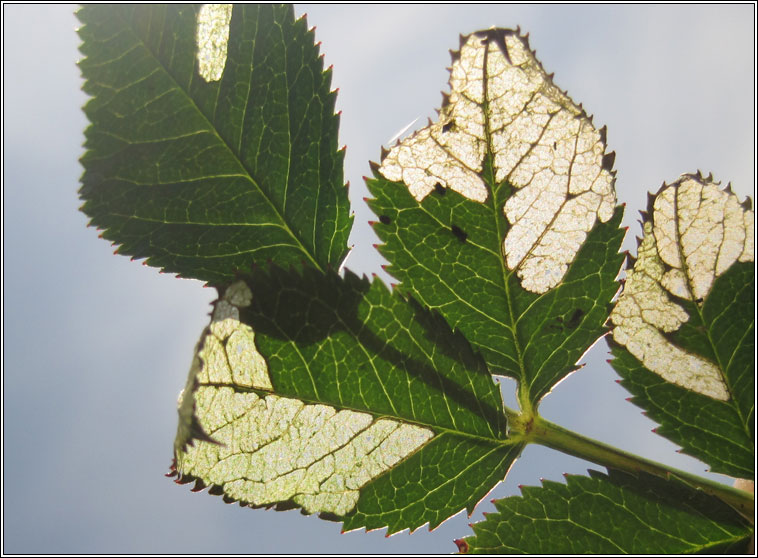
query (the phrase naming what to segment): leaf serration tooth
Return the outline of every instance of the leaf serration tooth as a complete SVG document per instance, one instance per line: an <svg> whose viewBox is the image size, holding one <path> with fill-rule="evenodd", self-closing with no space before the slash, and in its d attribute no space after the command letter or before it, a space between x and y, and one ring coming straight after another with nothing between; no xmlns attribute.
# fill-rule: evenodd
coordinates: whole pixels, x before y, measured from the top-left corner
<svg viewBox="0 0 758 558"><path fill-rule="evenodd" d="M214 484L210 486L208 490L208 494L216 496L220 496L224 494L223 487L219 485Z"/></svg>

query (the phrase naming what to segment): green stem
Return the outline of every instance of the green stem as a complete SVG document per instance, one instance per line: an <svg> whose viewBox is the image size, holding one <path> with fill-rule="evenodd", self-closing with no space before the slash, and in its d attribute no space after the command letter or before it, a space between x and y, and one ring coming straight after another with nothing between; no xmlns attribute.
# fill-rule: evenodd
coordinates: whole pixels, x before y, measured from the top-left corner
<svg viewBox="0 0 758 558"><path fill-rule="evenodd" d="M753 523L754 498L753 494L658 463L624 451L565 429L536 415L529 417L509 409L507 413L510 427L510 435L520 437L527 443L536 443L603 466L635 474L641 471L667 479L674 477L706 493L717 497L728 504Z"/></svg>

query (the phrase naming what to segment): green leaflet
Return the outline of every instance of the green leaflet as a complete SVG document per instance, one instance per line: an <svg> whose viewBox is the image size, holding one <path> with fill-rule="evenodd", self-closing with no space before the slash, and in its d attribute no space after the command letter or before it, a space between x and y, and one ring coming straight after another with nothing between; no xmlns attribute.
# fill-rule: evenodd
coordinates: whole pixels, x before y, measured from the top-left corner
<svg viewBox="0 0 758 558"><path fill-rule="evenodd" d="M605 130L596 130L586 113L554 85L528 47L526 39L509 30L488 30L461 38L461 52L454 53L450 79L451 93L445 98L439 119L389 150L367 184L374 197L368 204L380 218L374 229L384 243L379 249L391 263L387 270L401 281L400 288L427 306L437 310L481 352L491 371L518 379L523 396L533 405L575 367L582 354L604 331L607 307L619 287L615 280L623 258L618 252L624 232L618 228L623 210L614 208L612 154L605 154Z"/></svg>
<svg viewBox="0 0 758 558"><path fill-rule="evenodd" d="M499 388L462 336L451 333L443 320L389 292L379 280L371 284L348 273L344 279L304 267L301 273L274 267L268 270L258 269L243 282L234 283L216 305L211 325L203 338L180 403L180 424L175 445L176 468L184 480L196 479L216 493L251 506L303 507L304 511L345 519L345 528L389 526L391 532L430 523L432 528L463 508L470 509L503 478L522 447L507 442Z"/></svg>
<svg viewBox="0 0 758 558"><path fill-rule="evenodd" d="M93 97L83 108L92 125L86 131L86 152L81 161L85 169L80 195L85 202L82 208L107 239L120 246L118 250L167 271L215 283L230 281L238 270L248 270L253 263L271 260L283 265L306 262L318 268L337 267L345 255L351 220L342 172L343 152L337 150L338 117L334 114L335 92L330 91L331 71L323 71L323 62L304 19L295 21L292 8L267 5L235 6L231 15L228 42L223 40L223 22L201 21L207 40L196 45L199 6L164 5L84 6L77 14L83 24L80 67L86 80L84 90Z"/></svg>
<svg viewBox="0 0 758 558"><path fill-rule="evenodd" d="M651 202L637 259L612 314L614 346L613 366L624 379L623 384L635 395L633 402L647 410L650 416L662 425L657 432L678 444L688 453L709 464L713 471L744 478L752 478L754 474L754 321L753 211L742 206L731 191L719 189L713 180L699 175L685 175L672 185L664 185Z"/></svg>
<svg viewBox="0 0 758 558"><path fill-rule="evenodd" d="M716 498L690 488L676 480L669 481L643 474L638 478L612 469L607 475L590 470L590 477L566 475L566 484L543 480L543 487L522 487L522 497L511 497L495 501L498 513L488 514L486 520L473 525L475 535L458 542L459 548L474 553L568 554L587 553L599 554L734 553L746 552L752 536L752 530L746 519Z"/></svg>

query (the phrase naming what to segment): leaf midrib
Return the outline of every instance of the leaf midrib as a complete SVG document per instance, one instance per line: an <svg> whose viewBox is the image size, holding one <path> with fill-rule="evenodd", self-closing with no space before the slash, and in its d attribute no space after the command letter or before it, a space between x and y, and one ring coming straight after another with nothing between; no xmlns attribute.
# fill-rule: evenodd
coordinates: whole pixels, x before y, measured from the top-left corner
<svg viewBox="0 0 758 558"><path fill-rule="evenodd" d="M505 326L510 330L516 352L516 359L521 377L518 379L518 400L523 412L531 413L531 400L526 381L527 376L524 363L523 349L518 336L517 325L518 319L515 315L512 297L509 286L509 279L511 272L507 269L504 251L504 239L507 231L503 230L504 219L500 218L499 200L496 195L501 190L496 187L494 168L495 154L492 150L492 134L489 105L489 89L488 60L491 41L488 41L484 49L483 72L483 103L480 110L483 110L486 153L485 157L489 160L488 170L490 175L484 178L490 190L491 207L497 233L497 243L500 247L498 260L500 265L503 289L507 303L507 313L511 323Z"/></svg>
<svg viewBox="0 0 758 558"><path fill-rule="evenodd" d="M694 285L682 244L682 235L680 226L679 197L681 188L677 187L674 193L674 224L675 228L677 252L687 284L687 288L689 292L690 299L700 319L701 323L705 324L703 313L703 308L704 304L699 304L694 301ZM726 375L726 368L722 361L709 327L705 327L705 335L708 341L712 353L721 372L721 376L730 398L727 402L737 415L744 432L748 439L752 438L749 429L748 422L743 415L740 406ZM711 288L706 297L710 295L712 291L713 285L716 281L717 277L714 269L714 277Z"/></svg>
<svg viewBox="0 0 758 558"><path fill-rule="evenodd" d="M242 175L253 185L261 196L279 218L282 224L281 228L287 232L295 242L297 246L315 268L324 273L324 270L315 258L315 254L311 254L289 225L285 217L259 185L248 168L231 146L218 132L205 113L197 104L191 95L179 83L173 74L163 63L132 26L128 20L125 25L135 38L138 43L148 52L155 62L171 80L176 88L186 97L197 112L204 119L208 126L208 131L214 135L218 140L231 154L246 174ZM291 157L288 157L288 177L291 164ZM246 112L249 99L249 88L245 108ZM196 78L194 70L190 79ZM166 29L161 29L162 36ZM291 150L291 142L287 142ZM289 110L286 116L289 120ZM181 223L185 224L197 224L195 223ZM288 127L288 137L290 131Z"/></svg>
<svg viewBox="0 0 758 558"><path fill-rule="evenodd" d="M371 415L375 420L384 418L433 430L435 439L444 433L455 436L497 445L504 447L518 445L519 442L512 438L502 439L468 432L434 424L415 419L378 413L364 408L359 408L342 403L327 402L295 394L290 394L278 391L271 391L241 386L235 384L220 382L202 382L197 384L197 388L203 387L222 388L231 388L236 393L253 393L261 397L272 395L278 397L298 400L307 405L319 405L331 407L340 410L344 410Z"/></svg>

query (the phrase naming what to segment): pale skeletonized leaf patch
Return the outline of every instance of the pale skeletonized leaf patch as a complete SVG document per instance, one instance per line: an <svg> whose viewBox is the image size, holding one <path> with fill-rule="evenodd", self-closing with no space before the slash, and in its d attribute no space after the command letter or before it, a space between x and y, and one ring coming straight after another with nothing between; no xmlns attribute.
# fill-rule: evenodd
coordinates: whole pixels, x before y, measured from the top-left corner
<svg viewBox="0 0 758 558"><path fill-rule="evenodd" d="M596 220L606 222L611 218L615 204L613 154L605 154L605 130L596 130L589 116L552 82L529 47L528 39L511 30L494 29L473 34L464 39L459 53L454 53L450 82L451 91L440 111L439 119L394 146L383 159L380 171L387 179L404 182L418 202L439 186L453 189L469 199L484 203L492 193L483 172L485 159L490 157L497 183L506 181L516 189L503 208L510 227L503 241L503 252L508 268L517 272L525 289L542 294L559 283Z"/></svg>
<svg viewBox="0 0 758 558"><path fill-rule="evenodd" d="M202 78L208 82L217 81L221 79L226 62L228 49L229 29L232 13L233 4L205 4L200 9L197 16L197 28L196 33L198 70Z"/></svg>
<svg viewBox="0 0 758 558"><path fill-rule="evenodd" d="M668 381L719 400L728 400L730 396L722 371L716 363L678 347L666 335L677 330L691 318L676 299L688 300L699 307L709 294L714 281L736 262L746 262L754 260L753 228L754 212L740 204L736 196L728 190L723 190L711 179L698 174L683 176L672 185L664 185L655 197L649 214L643 224L644 232L634 267L629 273L624 290L611 314L614 340L625 347L649 369Z"/></svg>
<svg viewBox="0 0 758 558"><path fill-rule="evenodd" d="M434 436L430 429L368 414L264 393L273 390L265 360L256 350L254 331L239 321L239 309L250 305L253 296L246 284L241 281L230 286L216 305L212 319L192 368L185 392L180 398L180 422L175 445L176 469L180 474L200 479L204 485L221 487L227 497L257 507L292 501L309 513L320 512L344 515L356 506L360 488L429 441Z"/></svg>

